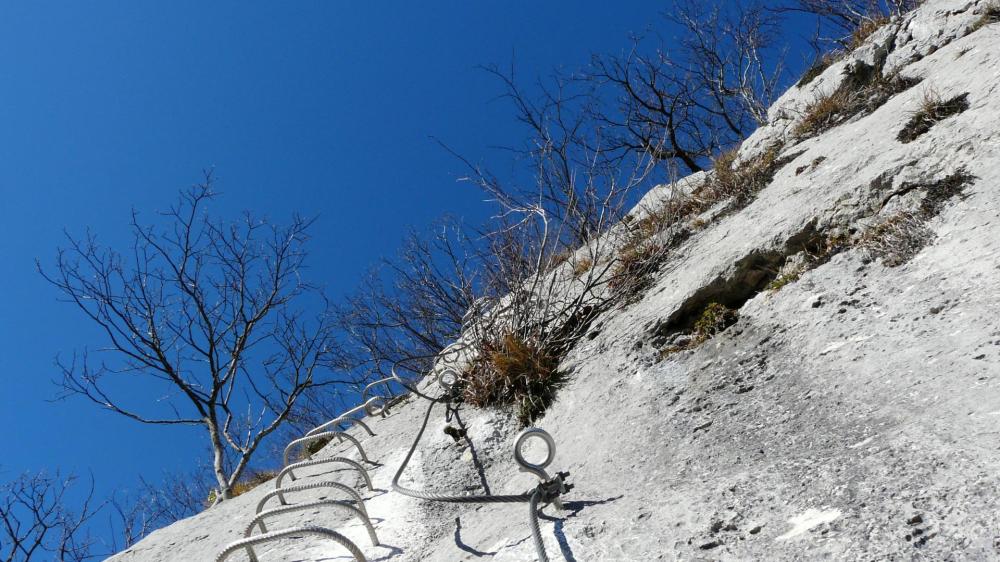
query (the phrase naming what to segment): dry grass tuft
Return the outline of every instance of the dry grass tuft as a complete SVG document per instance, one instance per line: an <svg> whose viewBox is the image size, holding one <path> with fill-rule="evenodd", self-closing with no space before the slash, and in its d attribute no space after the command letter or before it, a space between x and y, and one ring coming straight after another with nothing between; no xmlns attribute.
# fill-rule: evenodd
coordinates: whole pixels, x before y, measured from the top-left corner
<svg viewBox="0 0 1000 562"><path fill-rule="evenodd" d="M996 23L1000 23L1000 3L993 3L988 5L987 5L982 16L974 22L970 29L970 33L978 30L988 25Z"/></svg>
<svg viewBox="0 0 1000 562"><path fill-rule="evenodd" d="M576 260L573 264L573 275L576 277L580 277L592 269L594 264L592 259L589 257L583 257Z"/></svg>
<svg viewBox="0 0 1000 562"><path fill-rule="evenodd" d="M928 88L924 93L920 105L912 114L910 119L897 136L897 140L903 143L908 143L913 141L930 130L934 125L947 118L965 111L969 108L968 93L964 93L944 101L935 90Z"/></svg>
<svg viewBox="0 0 1000 562"><path fill-rule="evenodd" d="M824 54L816 59L810 67L805 72L796 84L796 87L801 88L809 84L816 78L820 76L824 71L835 63L843 56L843 52L839 51L832 51Z"/></svg>
<svg viewBox="0 0 1000 562"><path fill-rule="evenodd" d="M840 87L829 95L818 98L807 107L802 119L793 128L792 135L800 140L818 135L862 113L868 114L879 108L895 95L908 89L919 83L919 79L906 77L896 74L884 77L878 69L859 63L851 71Z"/></svg>
<svg viewBox="0 0 1000 562"><path fill-rule="evenodd" d="M750 201L755 195L769 184L780 165L778 157L783 146L779 143L770 146L756 157L737 162L737 149L724 152L713 159L713 173L702 196L711 204L724 199L732 198L735 206L739 207Z"/></svg>
<svg viewBox="0 0 1000 562"><path fill-rule="evenodd" d="M935 233L925 226L923 218L917 214L909 212L900 212L869 228L859 239L857 245L863 256L868 261L874 261L879 258L886 267L896 267L907 262L917 255L921 250L935 238Z"/></svg>
<svg viewBox="0 0 1000 562"><path fill-rule="evenodd" d="M665 256L665 248L654 238L644 236L641 232L633 231L619 250L608 285L610 290L617 294L626 302L630 302L640 295L652 284L655 274L659 269Z"/></svg>
<svg viewBox="0 0 1000 562"><path fill-rule="evenodd" d="M464 401L472 406L481 407L514 405L517 409L518 419L524 426L534 421L551 403L562 380L558 372L558 355L544 345L528 341L514 334L506 334L471 365L461 377L459 384Z"/></svg>
<svg viewBox="0 0 1000 562"><path fill-rule="evenodd" d="M884 16L864 20L852 33L849 38L847 47L850 51L856 49L863 45L866 40L880 28L889 23L890 19Z"/></svg>
<svg viewBox="0 0 1000 562"><path fill-rule="evenodd" d="M277 477L278 471L269 471L256 472L252 473L243 479L237 482L232 488L232 496L236 497L252 490L260 485L265 483ZM217 497L217 493L214 489L209 492L204 504L205 508L211 507L214 504Z"/></svg>
<svg viewBox="0 0 1000 562"><path fill-rule="evenodd" d="M905 184L899 188L905 190L917 188L925 190L925 194L915 210L897 212L886 219L870 227L861 235L856 244L867 261L881 260L882 264L888 267L896 267L909 261L937 237L935 233L926 226L926 222L940 214L947 202L957 197L961 197L967 185L974 181L975 177L961 169L939 180L910 186Z"/></svg>
<svg viewBox="0 0 1000 562"><path fill-rule="evenodd" d="M820 134L846 119L846 115L852 104L852 93L845 89L839 89L827 96L819 97L806 107L804 116L795 126L792 131L793 136L797 138L808 138Z"/></svg>

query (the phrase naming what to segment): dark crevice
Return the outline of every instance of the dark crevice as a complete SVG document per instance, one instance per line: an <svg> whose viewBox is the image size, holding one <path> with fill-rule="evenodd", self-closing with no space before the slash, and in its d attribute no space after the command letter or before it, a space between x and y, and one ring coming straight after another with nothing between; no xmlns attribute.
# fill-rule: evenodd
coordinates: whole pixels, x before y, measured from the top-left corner
<svg viewBox="0 0 1000 562"><path fill-rule="evenodd" d="M803 251L811 255L827 255L828 235L817 229L816 222L812 221L801 232L788 239L783 247L771 250L756 250L736 262L731 273L725 276L720 276L691 295L673 314L657 323L650 331L653 338L653 345L660 347L669 341L673 335L692 331L706 309L714 304L721 305L734 311L738 310L748 301L764 290L775 280L788 257Z"/></svg>

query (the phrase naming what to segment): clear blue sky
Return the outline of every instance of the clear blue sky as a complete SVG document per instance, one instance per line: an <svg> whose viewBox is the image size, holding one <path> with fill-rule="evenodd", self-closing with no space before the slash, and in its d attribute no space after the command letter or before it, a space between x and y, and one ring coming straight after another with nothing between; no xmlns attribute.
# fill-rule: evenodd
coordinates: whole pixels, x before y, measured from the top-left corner
<svg viewBox="0 0 1000 562"><path fill-rule="evenodd" d="M50 264L64 228L77 233L90 226L106 244L124 246L130 207L149 212L170 205L178 189L198 180L201 168L214 167L224 196L213 208L228 215L248 208L282 222L295 210L320 217L313 230L311 276L336 296L350 290L377 257L391 254L408 226L423 226L447 211L478 222L489 210L469 185L454 182L462 167L428 138L432 134L476 159L490 157L489 147L519 138L508 105L494 99L501 86L474 66L486 63L508 63L515 54L522 77L546 74L553 66L577 67L593 52L617 52L628 45L627 34L654 25L662 30L661 4L642 1L593 1L567 3L531 2L86 2L10 1L0 4L0 367L1 481L23 470L60 468L94 474L100 492L132 484L140 473L155 479L161 468L184 469L203 447L197 430L143 426L99 410L82 400L47 403L55 394L53 357L103 340L74 307L56 301L57 293L34 272L34 258Z"/></svg>

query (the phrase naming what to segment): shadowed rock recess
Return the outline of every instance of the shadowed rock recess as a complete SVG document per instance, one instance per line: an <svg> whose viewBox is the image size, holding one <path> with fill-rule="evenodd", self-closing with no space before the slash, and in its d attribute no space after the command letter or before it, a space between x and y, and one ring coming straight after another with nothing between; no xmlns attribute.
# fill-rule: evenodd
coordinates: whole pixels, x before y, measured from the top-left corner
<svg viewBox="0 0 1000 562"><path fill-rule="evenodd" d="M539 524L551 560L1000 560L1000 157L1000 24L981 23L988 1L933 0L873 33L862 46L784 94L770 110L770 122L743 143L738 157L745 162L778 145L786 161L746 205L706 221L672 249L650 286L631 303L603 312L559 364L566 381L537 425L553 435L558 448L549 473L568 469L574 489L563 496L564 510L545 507ZM388 416L365 418L373 437L356 425L348 429L375 464L365 464L375 490L365 487L355 467L328 463L297 469L295 483L335 480L358 490L381 544L374 547L362 520L345 510L305 509L269 517L269 529L311 525L334 529L358 545L369 561L535 560L526 503L434 503L392 492L392 480L424 419L427 402L414 396L394 406ZM456 420L438 406L400 481L406 488L451 494L520 494L535 487L537 478L519 471L510 450L518 428L511 414L464 408ZM242 536L260 500L275 487L273 482L154 533L111 559L117 562L207 561ZM837 91L858 67L914 83L814 135L795 135L811 103ZM321 536L304 535L256 547L260 561L350 560L348 550ZM700 314L715 302L734 312L711 336L664 354L664 348L696 328ZM323 487L288 494L289 504L348 497ZM316 455L362 460L352 442L335 440ZM942 108L916 118L930 88L943 100ZM669 185L653 189L644 201L663 200ZM692 191L712 176L699 174L685 180ZM247 560L242 550L228 560Z"/></svg>

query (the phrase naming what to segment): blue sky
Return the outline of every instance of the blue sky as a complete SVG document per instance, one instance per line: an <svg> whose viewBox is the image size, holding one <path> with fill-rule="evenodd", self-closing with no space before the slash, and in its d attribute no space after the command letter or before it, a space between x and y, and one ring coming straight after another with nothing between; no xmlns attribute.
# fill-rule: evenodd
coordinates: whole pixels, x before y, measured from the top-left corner
<svg viewBox="0 0 1000 562"><path fill-rule="evenodd" d="M94 474L99 492L131 485L140 473L155 479L161 469L184 469L203 446L199 431L138 425L79 400L48 403L55 396L53 356L101 343L100 334L33 271L35 257L50 265L64 228L77 234L90 226L106 244L124 246L130 208L149 213L171 204L178 189L197 181L203 168L214 167L223 195L213 210L230 217L247 208L282 222L295 211L320 217L313 230L310 276L336 297L354 287L371 262L392 252L409 226L424 226L446 211L479 222L490 210L470 185L455 182L462 166L428 138L433 134L474 159L490 159L489 147L519 139L508 105L495 99L501 86L475 65L516 61L522 77L583 65L593 52L617 52L628 46L628 33L664 24L657 15L663 4L644 1L550 3L546 2L151 2L21 2L0 4L0 342L0 423L2 427L0 481L24 470L60 468Z"/></svg>

